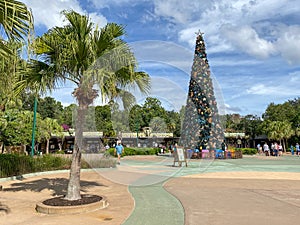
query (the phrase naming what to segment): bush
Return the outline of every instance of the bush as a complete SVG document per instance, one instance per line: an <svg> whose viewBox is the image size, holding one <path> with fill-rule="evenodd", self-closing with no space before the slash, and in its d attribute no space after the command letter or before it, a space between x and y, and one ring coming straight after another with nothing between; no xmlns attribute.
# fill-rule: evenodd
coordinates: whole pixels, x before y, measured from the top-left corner
<svg viewBox="0 0 300 225"><path fill-rule="evenodd" d="M255 155L257 153L257 149L255 148L241 148L237 150L241 150L242 152L242 154L247 155Z"/></svg>
<svg viewBox="0 0 300 225"><path fill-rule="evenodd" d="M19 176L24 174L38 172L58 170L65 169L70 169L71 159L70 155L65 155L61 154L55 155L45 155L32 157L30 156L15 154L0 154L0 178L5 177ZM82 168L105 168L116 167L116 160L108 157L107 158L93 158L87 161L82 158L81 165Z"/></svg>
<svg viewBox="0 0 300 225"><path fill-rule="evenodd" d="M158 148L131 148L125 147L123 152L122 156L135 155L154 155L159 153L160 149ZM107 150L107 154L108 153L112 156L116 156L115 153L115 149L113 148L111 148Z"/></svg>
<svg viewBox="0 0 300 225"><path fill-rule="evenodd" d="M4 177L19 176L28 173L39 172L51 170L56 170L70 168L71 160L69 159L48 155L45 155L36 157L14 154L0 154L0 177Z"/></svg>

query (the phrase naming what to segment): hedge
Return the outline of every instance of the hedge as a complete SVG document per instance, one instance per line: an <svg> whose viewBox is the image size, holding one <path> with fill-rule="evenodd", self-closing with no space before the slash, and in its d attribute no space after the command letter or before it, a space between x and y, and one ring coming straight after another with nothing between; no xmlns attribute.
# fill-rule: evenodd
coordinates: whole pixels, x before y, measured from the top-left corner
<svg viewBox="0 0 300 225"><path fill-rule="evenodd" d="M237 148L234 150L241 150L243 155L253 155L257 154L257 149L255 148Z"/></svg>
<svg viewBox="0 0 300 225"><path fill-rule="evenodd" d="M15 154L0 154L0 178L6 177L19 176L30 173L57 170L70 169L71 161L71 157L66 157L63 155L45 155L32 157L30 156ZM109 158L100 158L102 159L97 158L93 159L93 158L88 160L82 159L81 162L81 168L107 168L116 166L116 160Z"/></svg>
<svg viewBox="0 0 300 225"><path fill-rule="evenodd" d="M160 152L160 148L134 148L124 147L124 152L123 150L122 156L137 155L154 155L159 153ZM115 152L115 148L111 148L106 151L112 156L116 156Z"/></svg>

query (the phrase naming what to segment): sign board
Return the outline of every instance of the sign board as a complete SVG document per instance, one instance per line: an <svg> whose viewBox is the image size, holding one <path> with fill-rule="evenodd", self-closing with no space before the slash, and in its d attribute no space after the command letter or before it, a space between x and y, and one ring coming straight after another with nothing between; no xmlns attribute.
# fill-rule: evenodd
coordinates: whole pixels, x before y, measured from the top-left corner
<svg viewBox="0 0 300 225"><path fill-rule="evenodd" d="M177 147L173 154L174 154L174 161L173 166L175 166L176 161L179 165L180 167L182 164L182 162L185 162L187 168L186 152L184 148L182 147Z"/></svg>

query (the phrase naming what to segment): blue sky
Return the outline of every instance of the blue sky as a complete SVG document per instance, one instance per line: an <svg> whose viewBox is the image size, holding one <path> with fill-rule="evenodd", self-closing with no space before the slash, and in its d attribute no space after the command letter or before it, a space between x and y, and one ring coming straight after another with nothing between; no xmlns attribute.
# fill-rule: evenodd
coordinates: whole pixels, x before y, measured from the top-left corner
<svg viewBox="0 0 300 225"><path fill-rule="evenodd" d="M214 82L220 113L238 113L242 115L251 114L260 116L271 102L282 103L300 96L300 5L298 0L199 0L195 1L185 0L46 0L21 0L32 9L35 21L36 34L40 35L54 26L62 26L64 22L60 12L66 9L72 9L80 13L89 15L94 23L101 27L108 22L113 22L125 25L127 34L124 38L131 46L137 57L140 70L146 71L152 77L152 85L151 96L161 99L164 105L170 109L178 110L186 101L190 73L193 60L193 53L195 45L196 32L200 29L204 34L206 50ZM67 85L52 93L52 96L66 105L74 102L71 96L72 86ZM138 103L142 103L146 96L136 95ZM102 104L99 100L94 104Z"/></svg>

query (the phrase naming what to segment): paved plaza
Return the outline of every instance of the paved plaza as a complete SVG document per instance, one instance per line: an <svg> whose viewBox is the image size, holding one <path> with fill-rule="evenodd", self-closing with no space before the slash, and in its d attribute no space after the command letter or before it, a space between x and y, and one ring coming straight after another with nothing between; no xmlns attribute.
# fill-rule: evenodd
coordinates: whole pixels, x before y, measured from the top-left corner
<svg viewBox="0 0 300 225"><path fill-rule="evenodd" d="M246 156L242 159L232 159L220 160L204 159L190 160L187 167L173 167L173 158L169 156L129 156L122 159L121 164L115 168L83 170L81 174L81 180L82 192L86 194L95 194L105 196L110 204L107 208L88 213L61 215L48 215L35 212L36 203L52 197L65 194L68 178L68 171L60 171L25 175L21 178L9 179L0 179L0 184L3 188L0 192L0 224L7 225L21 224L26 225L38 224L45 225L79 225L83 224L132 225L182 225L186 224L197 225L221 225L228 224L232 225L289 224L298 224L300 220L300 158L296 156L286 155L282 157Z"/></svg>

